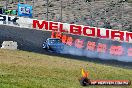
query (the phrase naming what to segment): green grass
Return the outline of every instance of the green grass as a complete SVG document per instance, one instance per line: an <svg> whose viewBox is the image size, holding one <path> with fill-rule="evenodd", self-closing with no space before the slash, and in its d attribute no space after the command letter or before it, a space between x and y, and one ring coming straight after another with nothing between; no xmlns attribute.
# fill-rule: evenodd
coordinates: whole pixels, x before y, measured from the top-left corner
<svg viewBox="0 0 132 88"><path fill-rule="evenodd" d="M128 69L119 67L115 67L91 62L87 62L83 61L75 60L59 57L54 56L50 56L39 54L29 52L21 51L1 50L0 51L0 88L84 88L81 86L80 85L78 80L81 76L81 71L80 73L81 68L85 68L86 70L90 72L90 79L121 79L132 80L132 69ZM91 86L87 88L132 88L132 84L131 86Z"/></svg>

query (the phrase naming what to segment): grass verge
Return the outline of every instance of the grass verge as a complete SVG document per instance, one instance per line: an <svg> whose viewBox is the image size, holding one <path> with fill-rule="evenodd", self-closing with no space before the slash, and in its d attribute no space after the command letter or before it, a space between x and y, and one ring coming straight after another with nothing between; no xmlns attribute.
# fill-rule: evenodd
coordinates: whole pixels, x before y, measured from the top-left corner
<svg viewBox="0 0 132 88"><path fill-rule="evenodd" d="M0 88L84 88L79 84L78 79L80 76L81 78L81 71L80 73L81 68L85 68L86 70L90 72L90 79L121 79L132 80L132 69L128 69L119 67L115 67L106 65L89 62L82 61L69 59L60 57L52 56L45 55L28 52L23 51L19 51L3 50L0 49ZM132 88L132 84L131 86L89 86L88 88Z"/></svg>

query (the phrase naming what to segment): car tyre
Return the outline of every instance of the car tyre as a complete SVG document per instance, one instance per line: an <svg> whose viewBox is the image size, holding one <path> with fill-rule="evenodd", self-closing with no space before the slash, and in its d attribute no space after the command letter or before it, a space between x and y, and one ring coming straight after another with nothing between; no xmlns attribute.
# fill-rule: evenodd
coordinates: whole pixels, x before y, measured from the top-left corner
<svg viewBox="0 0 132 88"><path fill-rule="evenodd" d="M43 49L46 49L46 45L44 43L43 45Z"/></svg>

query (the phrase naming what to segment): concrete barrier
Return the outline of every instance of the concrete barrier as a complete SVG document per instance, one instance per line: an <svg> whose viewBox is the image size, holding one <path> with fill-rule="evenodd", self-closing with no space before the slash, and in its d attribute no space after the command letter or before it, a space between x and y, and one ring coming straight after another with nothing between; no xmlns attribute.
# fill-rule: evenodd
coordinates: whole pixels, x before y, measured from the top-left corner
<svg viewBox="0 0 132 88"><path fill-rule="evenodd" d="M0 48L5 49L7 49L16 50L18 46L17 43L18 42L12 41L5 41L2 43L2 47Z"/></svg>
<svg viewBox="0 0 132 88"><path fill-rule="evenodd" d="M51 36L51 32L47 31L35 30L31 29L33 30L30 30L26 28L12 27L10 26L0 25L0 44L1 42L0 46L3 42L4 41L16 41L18 45L18 49L21 50L34 52L38 52L39 53L44 52L42 48L43 41L44 41Z"/></svg>
<svg viewBox="0 0 132 88"><path fill-rule="evenodd" d="M97 58L91 58L87 57L87 58L84 56L78 56L66 54L66 55L46 52L47 51L43 50L42 46L43 42L44 41L48 38L51 37L51 32L49 31L34 30L30 30L26 28L11 27L11 26L0 25L0 46L3 42L4 41L16 41L18 45L17 49L26 51L40 53L49 55L62 57L66 57L70 59L75 59L87 61L88 59L88 61L101 62L104 64L104 63L120 65L127 66L132 66L132 62L131 61L126 63L122 62L118 62L117 60L113 60L111 57L111 60L104 60L98 59L101 57ZM130 48L131 46L131 44L127 43L120 44L120 43L116 41L115 40L113 44L112 42L107 40L105 41L99 42L102 41L98 38L95 38L95 39L88 37L90 38L83 36L78 36L69 34L66 36L70 36L74 38L72 39L76 39L76 38L80 39L84 39L86 42L87 44L87 41L91 41L99 43L104 43L110 45L119 45L117 46L121 45L126 48ZM131 60L131 57L127 58L128 57L123 58L126 60L126 58ZM83 50L76 50L80 52ZM118 57L119 59L121 58L119 57Z"/></svg>

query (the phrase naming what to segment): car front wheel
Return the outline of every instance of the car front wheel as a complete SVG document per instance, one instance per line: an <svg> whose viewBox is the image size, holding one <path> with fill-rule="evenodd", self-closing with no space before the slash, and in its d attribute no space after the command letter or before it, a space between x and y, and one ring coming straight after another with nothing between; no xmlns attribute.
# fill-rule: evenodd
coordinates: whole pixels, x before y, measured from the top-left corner
<svg viewBox="0 0 132 88"><path fill-rule="evenodd" d="M46 49L46 45L44 43L43 45L43 49Z"/></svg>

